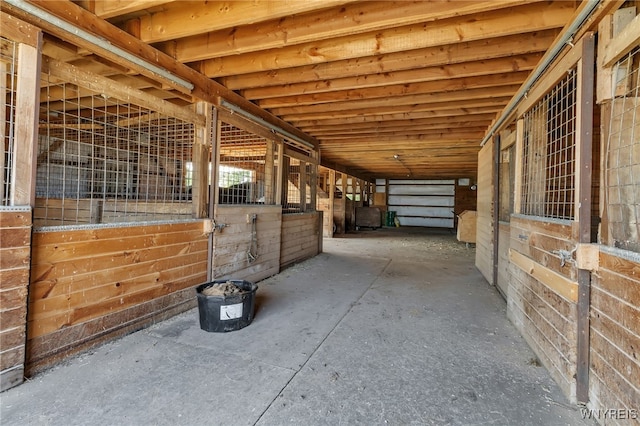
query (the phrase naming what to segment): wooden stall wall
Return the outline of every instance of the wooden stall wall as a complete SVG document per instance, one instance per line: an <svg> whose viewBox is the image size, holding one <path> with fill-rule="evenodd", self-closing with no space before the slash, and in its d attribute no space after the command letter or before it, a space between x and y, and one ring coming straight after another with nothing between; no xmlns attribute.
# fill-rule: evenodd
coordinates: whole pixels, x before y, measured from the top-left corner
<svg viewBox="0 0 640 426"><path fill-rule="evenodd" d="M29 279L31 232L31 209L27 207L22 211L0 211L0 392L23 382L24 370L26 335L27 298Z"/></svg>
<svg viewBox="0 0 640 426"><path fill-rule="evenodd" d="M322 220L322 212L309 212L311 213L288 214L282 216L282 235L280 257L280 266L283 268L292 264L317 255L322 249L322 236L321 232Z"/></svg>
<svg viewBox="0 0 640 426"><path fill-rule="evenodd" d="M196 302L193 286L206 282L207 268L208 244L202 221L125 227L102 227L90 229L69 229L33 233L33 241L31 287L29 298L27 361L27 373L32 374L68 356L100 343L131 332L194 307Z"/></svg>
<svg viewBox="0 0 640 426"><path fill-rule="evenodd" d="M590 359L590 407L596 410L620 409L630 417L635 413L636 420L640 415L640 256L636 256L636 260L628 259L613 250L602 249L599 255L599 270L592 274L591 305ZM619 420L618 424L625 424L623 417L611 420Z"/></svg>
<svg viewBox="0 0 640 426"><path fill-rule="evenodd" d="M490 141L481 149L478 155L478 173L477 196L477 225L476 248L476 266L480 271L489 283L493 283L493 209L493 189L492 185L493 177L493 142Z"/></svg>
<svg viewBox="0 0 640 426"><path fill-rule="evenodd" d="M602 123L601 154L600 192L594 191L594 201L599 200L601 218L597 264L591 273L589 406L599 423L615 425L638 424L640 417L640 237L640 195L638 191L637 172L640 161L640 100L637 93L640 88L640 53L638 49L638 35L640 31L640 1L626 1L621 8L602 20L598 28L598 77L597 94L601 109L596 111L595 120Z"/></svg>
<svg viewBox="0 0 640 426"><path fill-rule="evenodd" d="M221 230L214 233L213 278L218 279L225 278L244 279L254 282L278 274L280 265L280 251L282 222L283 218L281 205L268 206L262 205L217 205L215 209L215 222L220 226L224 226ZM255 225L251 220L255 214Z"/></svg>
<svg viewBox="0 0 640 426"><path fill-rule="evenodd" d="M512 216L511 221L510 258L511 262L510 269L511 278L507 293L508 301L508 316L562 389L575 402L576 395L575 388L576 356L577 268L573 262L562 263L560 259L554 252L561 250L570 251L575 245L571 240L573 230L571 224L539 220L523 216Z"/></svg>

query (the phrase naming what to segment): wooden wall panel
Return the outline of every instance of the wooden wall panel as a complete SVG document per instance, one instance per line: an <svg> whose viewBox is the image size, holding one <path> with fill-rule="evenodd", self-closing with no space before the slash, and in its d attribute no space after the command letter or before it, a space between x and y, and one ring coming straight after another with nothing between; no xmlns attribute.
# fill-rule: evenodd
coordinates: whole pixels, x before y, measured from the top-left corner
<svg viewBox="0 0 640 426"><path fill-rule="evenodd" d="M201 220L186 223L162 224L143 226L66 230L34 233L31 284L29 299L27 370L32 373L48 366L69 355L101 342L140 328L149 323L195 306L193 287L206 281L207 261L207 240Z"/></svg>
<svg viewBox="0 0 640 426"><path fill-rule="evenodd" d="M220 231L216 231L214 238L214 248L213 275L214 279L230 278L243 279L254 282L264 279L279 272L280 262L280 246L282 215L281 206L247 205L236 205L232 206L218 205L215 211L215 220L217 224L226 226ZM252 252L258 256L255 261L250 261L247 255L252 243L252 225L246 216L257 214L256 227L256 239L257 245Z"/></svg>
<svg viewBox="0 0 640 426"><path fill-rule="evenodd" d="M640 260L633 261L601 251L599 257L600 264L597 273L592 274L590 352L590 408L604 410L609 409L638 410L640 402ZM621 419L612 419L611 424L627 424Z"/></svg>
<svg viewBox="0 0 640 426"><path fill-rule="evenodd" d="M510 260L509 271L510 277L507 292L508 316L521 333L563 391L574 402L576 398L576 386L574 377L576 373L577 336L577 284L573 278L577 274L574 262L568 261L562 266L556 250L569 249L576 245L571 243L574 231L574 225L567 223L545 221L519 216L512 216L510 224Z"/></svg>
<svg viewBox="0 0 640 426"><path fill-rule="evenodd" d="M312 213L290 214L283 216L282 225L281 257L280 262L281 268L308 258L315 256L319 253L319 241L322 237L320 223L322 216L318 211Z"/></svg>
<svg viewBox="0 0 640 426"><path fill-rule="evenodd" d="M26 209L22 211L0 211L0 392L23 382L25 357L27 296L29 281L30 249L31 239L31 209Z"/></svg>
<svg viewBox="0 0 640 426"><path fill-rule="evenodd" d="M494 236L493 225L493 166L492 162L493 150L493 143L491 140L481 149L478 155L478 173L477 196L477 225L476 248L476 266L480 271L488 282L493 283L493 240Z"/></svg>
<svg viewBox="0 0 640 426"><path fill-rule="evenodd" d="M509 257L510 241L511 229L509 224L501 223L499 231L498 269L497 286L502 295L506 298L508 292L508 288L511 276L509 269L510 262Z"/></svg>

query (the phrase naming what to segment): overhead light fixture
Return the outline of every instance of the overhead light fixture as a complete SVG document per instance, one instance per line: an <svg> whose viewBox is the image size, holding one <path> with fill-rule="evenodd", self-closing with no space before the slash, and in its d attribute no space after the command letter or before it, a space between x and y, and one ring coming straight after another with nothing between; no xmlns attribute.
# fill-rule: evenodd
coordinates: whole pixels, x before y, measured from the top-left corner
<svg viewBox="0 0 640 426"><path fill-rule="evenodd" d="M158 66L146 60L140 58L119 47L114 45L104 38L98 37L62 19L23 0L1 0L20 10L45 21L68 33L103 49L111 51L124 59L141 67L157 75L165 80L173 83L190 91L194 90L194 84L189 81L177 76Z"/></svg>
<svg viewBox="0 0 640 426"><path fill-rule="evenodd" d="M222 99L220 103L224 108L228 109L233 112L237 113L248 119L260 124L265 127L269 129L273 132L285 137L285 138L293 140L311 149L315 149L314 145L283 129L270 123L263 119L248 112L234 104Z"/></svg>

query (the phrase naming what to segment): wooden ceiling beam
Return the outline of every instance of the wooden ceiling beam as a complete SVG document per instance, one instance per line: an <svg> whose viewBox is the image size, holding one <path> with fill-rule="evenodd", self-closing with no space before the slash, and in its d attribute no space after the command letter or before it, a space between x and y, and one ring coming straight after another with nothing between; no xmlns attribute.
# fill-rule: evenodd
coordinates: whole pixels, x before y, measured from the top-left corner
<svg viewBox="0 0 640 426"><path fill-rule="evenodd" d="M455 90L467 82L461 78L486 77L490 75L519 72L528 74L537 64L542 56L542 52L505 58L500 58L483 61L478 61L442 66L442 65L402 71L363 75L316 82L289 84L282 86L273 86L246 90L241 92L244 97L251 100L280 99L301 95L308 96L312 94L334 92L359 89L367 89L398 84L402 85L433 82L435 88L443 90ZM416 86L417 90L421 90Z"/></svg>
<svg viewBox="0 0 640 426"><path fill-rule="evenodd" d="M391 98L424 94L448 93L474 89L495 88L502 86L520 86L527 78L530 72L522 71L471 77L463 77L459 78L454 75L447 79L416 83L397 83L389 80L389 85L370 88L334 91L321 93L290 96L268 99L259 101L258 105L265 109L295 107L310 105L318 105L339 102L345 99L367 100L383 98Z"/></svg>
<svg viewBox="0 0 640 426"><path fill-rule="evenodd" d="M334 140L346 141L355 140L360 140L374 138L382 138L391 137L388 135L394 135L402 134L403 136L426 135L433 135L440 136L444 134L452 136L459 136L464 139L473 138L478 134L480 139L486 134L487 126L479 126L460 128L460 130L454 130L450 127L446 128L428 129L407 127L401 132L395 129L387 130L383 129L379 129L368 131L363 131L358 133L333 135L315 135L320 141L321 146L329 141Z"/></svg>
<svg viewBox="0 0 640 426"><path fill-rule="evenodd" d="M319 40L346 36L391 28L398 25L407 25L488 11L523 4L523 0L503 0L498 2L494 1L429 1L426 5L424 1L360 2L346 5L340 8L325 9L312 13L285 16L279 19L247 25L237 26L227 25L224 29L182 38L156 46L161 50L182 62L190 62L277 48Z"/></svg>
<svg viewBox="0 0 640 426"><path fill-rule="evenodd" d="M421 49L415 49L387 54L331 62L300 67L232 76L223 77L218 80L231 90L259 89L270 86L284 86L312 81L322 86L329 80L392 72L450 65L460 63L502 58L544 52L555 38L559 30L552 29L538 32L530 32L513 35L452 44Z"/></svg>
<svg viewBox="0 0 640 426"><path fill-rule="evenodd" d="M472 20L465 16L439 21L405 26L392 29L324 40L281 48L211 59L202 62L201 71L209 77L218 77L301 66L346 59L371 56L400 51L437 46L522 33L523 28L533 31L562 27L574 12L574 2L544 2L510 8L508 13L503 10L476 14Z"/></svg>
<svg viewBox="0 0 640 426"><path fill-rule="evenodd" d="M417 106L432 105L442 103L449 104L459 101L465 101L472 103L476 100L482 100L509 97L521 86L519 85L511 85L437 93L409 94L411 95L389 97L384 100L382 108L397 106L413 105ZM353 110L375 109L380 107L381 103L379 99L358 99L338 102L334 102L323 104L295 106L269 109L274 114L280 116L285 116L297 114L322 114L330 112L343 112L347 113Z"/></svg>
<svg viewBox="0 0 640 426"><path fill-rule="evenodd" d="M343 135L347 136L364 132L401 132L406 129L417 130L445 129L453 127L472 127L485 126L485 130L495 116L495 114L485 114L481 120L472 121L469 117L458 117L444 121L430 121L432 120L416 121L405 120L374 124L356 124L333 129L332 126L323 126L307 129L313 132L314 137L318 138L334 135Z"/></svg>
<svg viewBox="0 0 640 426"><path fill-rule="evenodd" d="M124 15L159 6L175 1L177 0L82 0L76 3L101 18L106 19L120 15Z"/></svg>
<svg viewBox="0 0 640 426"><path fill-rule="evenodd" d="M272 20L288 16L342 5L354 0L281 0L276 2L267 0L254 0L252 1L227 1L175 2L161 11L147 15L143 15L139 18L139 39L146 43L154 43L245 25Z"/></svg>
<svg viewBox="0 0 640 426"><path fill-rule="evenodd" d="M335 139L331 142L338 143L343 143L344 145L353 144L357 144L361 150L366 150L369 145L373 140L377 143L397 143L408 144L421 143L425 141L437 141L441 143L452 141L477 141L478 147L480 147L480 142L485 133L479 132L466 132L464 130L457 132L435 132L427 134L407 135L384 135L373 137L353 138ZM320 144L321 148L330 146L328 141L321 140Z"/></svg>
<svg viewBox="0 0 640 426"><path fill-rule="evenodd" d="M391 120L401 120L452 117L461 117L478 114L494 114L502 109L508 100L502 97L502 102L497 102L493 105L474 106L463 102L452 105L448 105L449 108L441 109L421 110L413 108L404 108L405 111L398 112L368 111L372 113L368 115L360 115L356 114L345 116L342 114L332 114L330 117L306 116L297 120L291 118L296 125L307 126L317 124L327 125L355 123L372 123Z"/></svg>

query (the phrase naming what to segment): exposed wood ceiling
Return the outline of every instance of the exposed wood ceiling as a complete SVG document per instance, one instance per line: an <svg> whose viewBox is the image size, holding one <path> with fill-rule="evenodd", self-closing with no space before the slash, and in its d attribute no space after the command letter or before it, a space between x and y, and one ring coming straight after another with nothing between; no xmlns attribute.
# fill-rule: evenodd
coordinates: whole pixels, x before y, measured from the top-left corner
<svg viewBox="0 0 640 426"><path fill-rule="evenodd" d="M323 164L337 166L361 177L420 178L475 177L479 145L489 126L529 75L562 28L570 21L580 2L571 1L501 0L475 1L422 1L264 0L241 1L80 0L75 3L171 57L200 72L319 141ZM156 94L179 105L191 102L191 97L139 75L115 59L92 52L53 35L45 35L45 54ZM74 6L68 2L36 1L32 2L70 21Z"/></svg>

